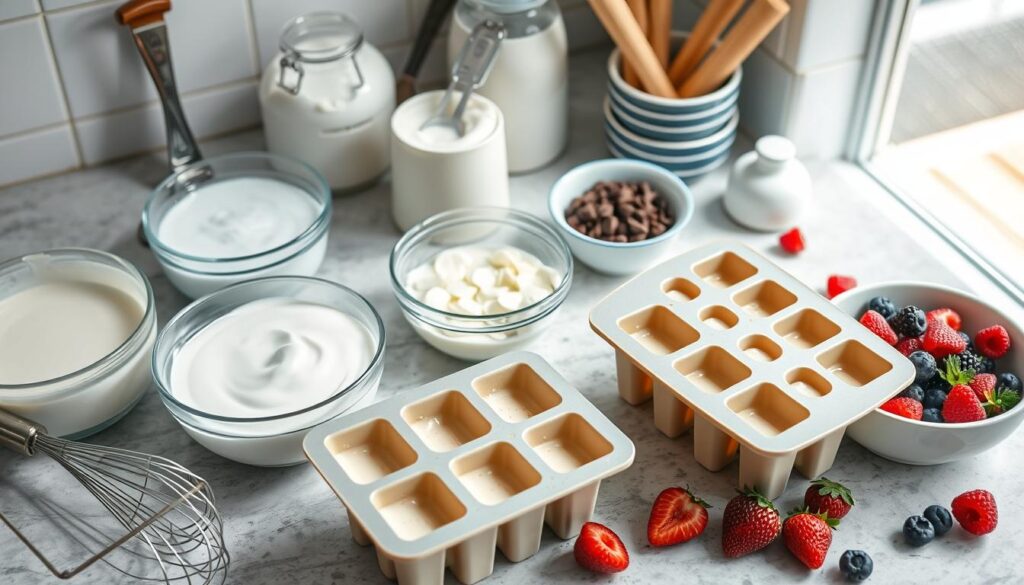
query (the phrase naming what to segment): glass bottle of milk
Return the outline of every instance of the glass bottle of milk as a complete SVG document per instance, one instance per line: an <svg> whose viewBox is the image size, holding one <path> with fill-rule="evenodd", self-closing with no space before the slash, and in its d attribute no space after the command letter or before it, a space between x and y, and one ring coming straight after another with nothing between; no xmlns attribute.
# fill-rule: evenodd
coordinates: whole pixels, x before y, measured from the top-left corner
<svg viewBox="0 0 1024 585"><path fill-rule="evenodd" d="M551 162L564 150L568 137L568 76L566 31L560 10L555 0L459 0L455 9L447 47L449 68L473 28L484 20L498 20L505 26L506 34L489 76L479 93L496 103L504 114L509 172L522 173L542 167Z"/></svg>

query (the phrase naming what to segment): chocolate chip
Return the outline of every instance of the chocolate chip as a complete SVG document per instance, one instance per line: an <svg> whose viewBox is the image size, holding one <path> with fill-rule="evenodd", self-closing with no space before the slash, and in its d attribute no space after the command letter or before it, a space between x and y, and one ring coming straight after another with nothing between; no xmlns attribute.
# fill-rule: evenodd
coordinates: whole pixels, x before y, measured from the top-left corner
<svg viewBox="0 0 1024 585"><path fill-rule="evenodd" d="M620 243L639 241L665 233L675 220L667 199L658 194L649 182L599 181L584 193L571 201L565 211L566 222L575 230L590 237Z"/></svg>

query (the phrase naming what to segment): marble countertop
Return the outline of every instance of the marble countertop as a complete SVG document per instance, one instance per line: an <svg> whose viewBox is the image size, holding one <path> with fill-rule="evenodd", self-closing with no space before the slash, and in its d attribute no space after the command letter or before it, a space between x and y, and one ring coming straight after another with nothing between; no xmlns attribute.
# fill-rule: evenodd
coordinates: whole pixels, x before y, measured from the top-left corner
<svg viewBox="0 0 1024 585"><path fill-rule="evenodd" d="M546 530L539 554L515 565L498 555L489 584L555 582L677 583L684 574L691 583L766 583L798 580L839 582L838 559L845 548L865 549L875 560L875 583L1008 583L1021 581L1022 574L1002 542L1019 543L1024 536L1024 510L1011 505L1022 486L1019 473L1008 470L1024 447L1022 432L979 457L937 467L910 467L880 459L846 438L828 476L853 488L859 504L836 534L824 569L807 572L778 541L760 553L737 560L724 560L720 546L722 509L734 492L736 463L715 474L694 462L689 434L671 441L653 428L650 403L635 408L617 398L612 351L587 326L588 309L624 279L603 276L577 264L573 288L551 329L534 347L635 441L637 451L634 466L602 483L594 519L616 530L632 553L629 570L613 577L594 576L578 568L572 557L572 541L561 542ZM190 440L165 411L154 390L122 421L89 441L172 457L208 480L216 491L232 559L228 583L384 583L373 550L354 544L340 503L309 465L274 470L249 467L223 460ZM893 216L873 206L864 194L878 188L845 162L810 163L817 202L803 226L810 248L796 259L778 251L774 235L749 233L728 220L720 206L726 171L722 169L694 184L698 211L674 244L676 252L719 238L739 238L816 288L823 290L827 274L853 274L863 283L902 279L918 279L963 286L958 278ZM135 229L147 193L166 173L163 156L151 155L0 190L0 255L4 258L55 247L82 246L112 251L138 264L153 282L161 324L188 302L168 281L149 252L135 241ZM381 393L384 398L466 367L424 344L402 318L391 292L384 264L399 234L390 221L388 182L336 202L328 252L319 276L355 287L379 309L389 335ZM572 131L570 148L556 163L541 171L512 179L513 206L546 217L546 190L561 173L578 163L608 156L602 141L600 104L603 94L603 50L575 56L572 63ZM957 493L980 486L992 490L1004 505L999 529L993 536L972 540L960 529L922 549L908 549L899 534L903 519L933 503L947 504ZM694 542L663 550L646 545L645 529L650 505L660 489L685 484L713 505L707 533ZM31 488L73 494L58 466L41 458L25 460L5 451L0 454L0 490L23 494ZM59 582L4 528L0 527L0 583L27 585ZM259 132L249 132L205 144L206 153L263 148ZM46 518L19 507L16 498L0 497L0 510L24 521L28 531L46 535ZM795 473L777 505L785 511L800 503L807 481ZM105 567L94 566L74 581L81 584L118 582ZM50 543L52 555L68 566L81 554ZM749 149L749 141L741 140L736 151Z"/></svg>

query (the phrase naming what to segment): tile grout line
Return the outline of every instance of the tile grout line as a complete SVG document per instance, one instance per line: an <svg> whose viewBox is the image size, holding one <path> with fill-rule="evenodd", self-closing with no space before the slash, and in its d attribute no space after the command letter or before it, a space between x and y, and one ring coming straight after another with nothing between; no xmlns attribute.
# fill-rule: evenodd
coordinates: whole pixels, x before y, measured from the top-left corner
<svg viewBox="0 0 1024 585"><path fill-rule="evenodd" d="M255 11L251 0L244 0L246 10L245 13L246 22L249 33L249 42L252 53L252 60L255 73L258 77L261 76L262 70L255 24Z"/></svg>
<svg viewBox="0 0 1024 585"><path fill-rule="evenodd" d="M49 27L48 18L42 12L39 16L46 36L47 45L46 49L47 57L56 74L62 104L71 135L77 161L77 168L82 168L85 164L84 154L75 119L70 105L70 101L66 89L64 75L53 49L53 38Z"/></svg>

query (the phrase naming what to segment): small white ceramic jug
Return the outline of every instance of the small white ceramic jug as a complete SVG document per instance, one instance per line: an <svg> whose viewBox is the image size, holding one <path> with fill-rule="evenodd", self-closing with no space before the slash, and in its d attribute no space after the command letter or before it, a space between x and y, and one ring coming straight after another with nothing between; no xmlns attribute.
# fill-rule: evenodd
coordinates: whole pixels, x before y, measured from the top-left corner
<svg viewBox="0 0 1024 585"><path fill-rule="evenodd" d="M795 156L795 147L791 141L782 136L768 135L756 140L755 150L741 155L733 165L724 197L725 210L736 222L749 228L764 231L776 231L793 227L811 202L812 186L810 176L806 168Z"/></svg>

